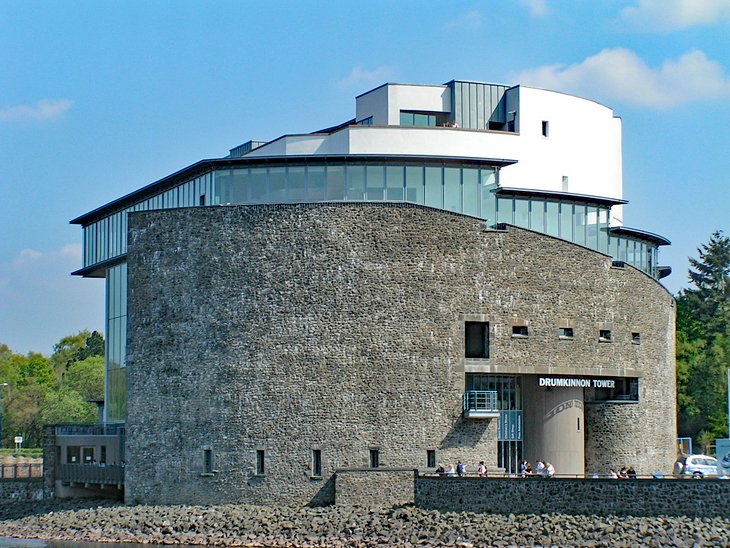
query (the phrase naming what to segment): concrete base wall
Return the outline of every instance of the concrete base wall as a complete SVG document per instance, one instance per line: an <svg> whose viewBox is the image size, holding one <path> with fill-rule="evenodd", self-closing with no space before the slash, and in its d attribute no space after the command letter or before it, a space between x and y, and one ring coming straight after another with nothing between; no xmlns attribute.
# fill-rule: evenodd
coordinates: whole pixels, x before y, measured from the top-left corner
<svg viewBox="0 0 730 548"><path fill-rule="evenodd" d="M662 480L648 479L626 480L602 479L585 480L532 478L518 479L486 478L457 478L417 477L416 482L415 503L417 507L431 510L465 512L482 512L502 514L528 514L561 513L573 515L613 515L654 516L665 515L699 517L730 517L730 480Z"/></svg>

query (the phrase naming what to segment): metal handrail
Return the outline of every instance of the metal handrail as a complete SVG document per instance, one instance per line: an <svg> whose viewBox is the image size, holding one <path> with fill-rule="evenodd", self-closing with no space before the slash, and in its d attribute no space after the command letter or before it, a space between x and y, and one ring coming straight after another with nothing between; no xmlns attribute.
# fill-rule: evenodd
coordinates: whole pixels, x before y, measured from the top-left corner
<svg viewBox="0 0 730 548"><path fill-rule="evenodd" d="M56 425L55 430L56 435L64 435L68 436L79 435L108 436L125 434L125 424L90 424L86 425L72 424L66 425Z"/></svg>
<svg viewBox="0 0 730 548"><path fill-rule="evenodd" d="M477 390L467 390L464 394L463 405L464 411L498 411L497 400L497 391Z"/></svg>

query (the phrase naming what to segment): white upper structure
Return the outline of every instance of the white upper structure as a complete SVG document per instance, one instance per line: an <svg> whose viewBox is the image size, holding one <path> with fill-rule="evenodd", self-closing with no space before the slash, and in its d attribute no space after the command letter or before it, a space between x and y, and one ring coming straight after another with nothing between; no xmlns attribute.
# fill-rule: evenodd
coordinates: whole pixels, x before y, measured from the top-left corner
<svg viewBox="0 0 730 548"><path fill-rule="evenodd" d="M511 160L517 163L500 171L500 187L585 195L623 200L621 130L621 121L610 108L589 100L557 92L521 86L508 87L481 83L453 81L443 85L385 84L357 97L355 124L305 135L286 135L249 152L246 157L318 155L401 155ZM621 205L611 208L611 226L622 226L622 209Z"/></svg>

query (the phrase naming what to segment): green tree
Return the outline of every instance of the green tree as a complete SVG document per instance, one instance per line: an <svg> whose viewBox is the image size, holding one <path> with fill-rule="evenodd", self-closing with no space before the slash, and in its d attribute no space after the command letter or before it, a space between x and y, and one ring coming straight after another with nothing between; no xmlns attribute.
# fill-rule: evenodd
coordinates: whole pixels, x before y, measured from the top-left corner
<svg viewBox="0 0 730 548"><path fill-rule="evenodd" d="M64 376L64 385L68 388L78 393L84 400L104 398L104 358L100 356L91 356L83 360L74 362L69 367Z"/></svg>
<svg viewBox="0 0 730 548"><path fill-rule="evenodd" d="M677 368L678 422L680 435L693 437L697 443L705 443L710 439L728 436L726 400L726 369L730 367L730 294L730 239L723 235L722 231L715 231L708 242L698 247L698 259L690 258L689 278L694 286L684 290L677 295L677 344L676 348Z"/></svg>

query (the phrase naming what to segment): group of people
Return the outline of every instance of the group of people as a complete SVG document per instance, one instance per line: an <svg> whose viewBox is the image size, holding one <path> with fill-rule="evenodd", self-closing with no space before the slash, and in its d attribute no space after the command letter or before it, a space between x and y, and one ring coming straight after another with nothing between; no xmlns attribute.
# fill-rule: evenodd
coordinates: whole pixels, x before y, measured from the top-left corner
<svg viewBox="0 0 730 548"><path fill-rule="evenodd" d="M636 472L633 466L628 466L630 467L623 466L618 472L612 468L609 469L609 477L613 479L635 479L637 476Z"/></svg>
<svg viewBox="0 0 730 548"><path fill-rule="evenodd" d="M536 475L546 477L553 477L555 474L555 470L554 465L549 462L540 460L538 458L534 469L527 460L522 460L520 463L519 470L520 476L524 477Z"/></svg>
<svg viewBox="0 0 730 548"><path fill-rule="evenodd" d="M436 474L440 476L462 476L466 475L466 466L459 460L455 468L453 464L450 464L446 469L443 465L439 464L435 471ZM484 467L484 476L486 473L486 469L483 462L480 462L480 469Z"/></svg>
<svg viewBox="0 0 730 548"><path fill-rule="evenodd" d="M527 460L521 460L519 467L519 474L523 477L536 475L546 477L553 477L555 474L555 467L550 463L537 460L534 471L531 465ZM440 476L466 476L466 466L459 460L456 465L451 464L446 467L439 464L434 473ZM484 461L480 461L476 472L478 476L487 477L487 469Z"/></svg>

